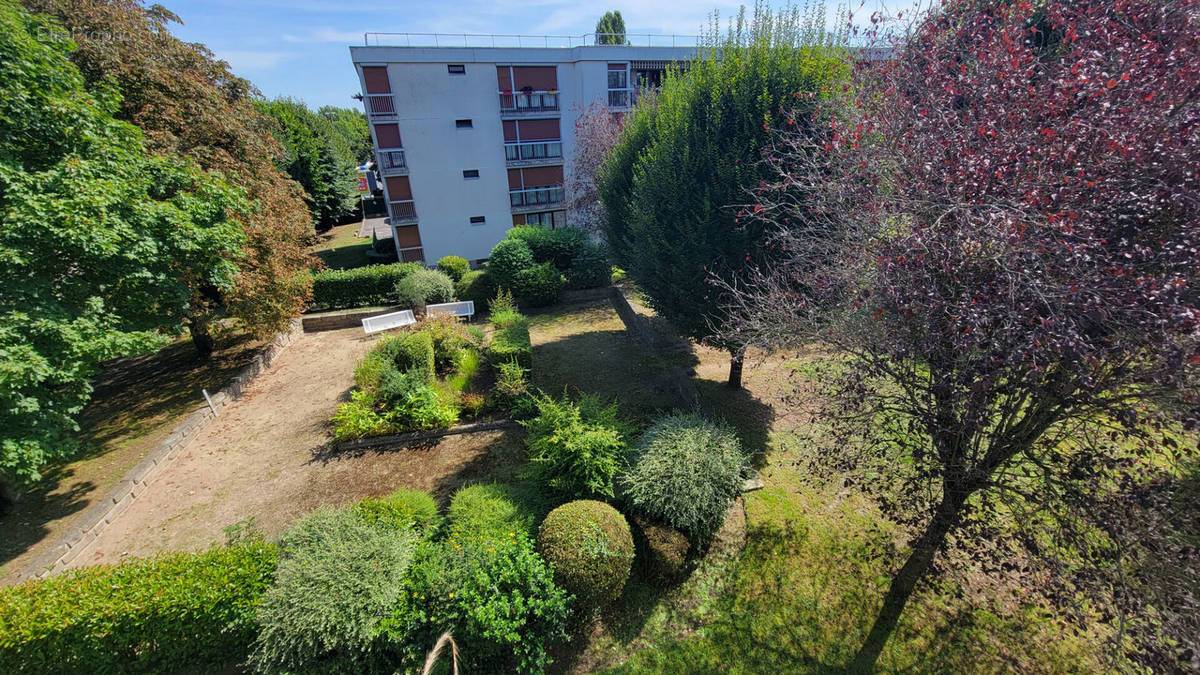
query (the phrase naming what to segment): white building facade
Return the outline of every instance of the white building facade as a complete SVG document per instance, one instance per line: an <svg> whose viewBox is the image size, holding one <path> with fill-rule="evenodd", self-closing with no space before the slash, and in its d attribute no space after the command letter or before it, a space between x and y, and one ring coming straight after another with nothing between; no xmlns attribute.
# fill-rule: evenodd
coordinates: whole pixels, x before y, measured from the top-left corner
<svg viewBox="0 0 1200 675"><path fill-rule="evenodd" d="M371 45L349 47L358 74L399 259L432 264L445 255L458 255L474 262L485 258L510 227L521 224L566 225L565 190L574 154L574 128L580 109L600 101L615 115L629 111L639 84L657 84L668 64L687 62L696 50L692 47L597 45L561 47L408 47Z"/></svg>

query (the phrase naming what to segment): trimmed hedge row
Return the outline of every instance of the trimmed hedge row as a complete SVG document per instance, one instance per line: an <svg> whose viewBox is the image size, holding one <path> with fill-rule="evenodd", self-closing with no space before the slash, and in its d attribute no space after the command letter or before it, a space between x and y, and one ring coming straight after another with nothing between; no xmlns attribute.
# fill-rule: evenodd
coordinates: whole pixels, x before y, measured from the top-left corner
<svg viewBox="0 0 1200 675"><path fill-rule="evenodd" d="M311 308L317 310L341 309L375 305L394 305L396 284L401 280L424 267L417 263L396 263L387 265L377 265L345 270L325 270L313 275L313 299Z"/></svg>
<svg viewBox="0 0 1200 675"><path fill-rule="evenodd" d="M259 630L254 611L271 582L277 561L276 547L259 540L204 552L174 554L117 565L86 568L0 590L0 673L96 673L167 672L184 668L223 667L244 659Z"/></svg>

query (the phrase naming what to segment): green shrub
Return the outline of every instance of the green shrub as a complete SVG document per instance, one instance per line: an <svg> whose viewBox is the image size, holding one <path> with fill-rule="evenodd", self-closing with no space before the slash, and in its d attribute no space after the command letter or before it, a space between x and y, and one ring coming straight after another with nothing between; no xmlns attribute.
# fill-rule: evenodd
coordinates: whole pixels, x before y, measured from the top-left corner
<svg viewBox="0 0 1200 675"><path fill-rule="evenodd" d="M450 255L441 258L436 262L437 269L443 272L450 277L452 281L457 282L465 275L470 268L469 262L463 257Z"/></svg>
<svg viewBox="0 0 1200 675"><path fill-rule="evenodd" d="M629 577L634 555L634 545L627 520L615 509L602 501L582 500L567 503L553 510L541 525L538 536L538 550L553 569L555 582L565 590L575 596L582 608L589 611L602 608L619 597Z"/></svg>
<svg viewBox="0 0 1200 675"><path fill-rule="evenodd" d="M222 668L244 659L258 631L254 608L269 585L278 560L275 546L253 539L237 545L198 553L180 553L133 561L115 566L101 566L70 570L51 578L0 588L0 673L156 673L190 669Z"/></svg>
<svg viewBox="0 0 1200 675"><path fill-rule="evenodd" d="M553 506L546 496L529 486L496 483L470 486L458 490L452 498L447 515L447 526L450 532L465 538L475 537L505 539L513 533L531 538L536 534L537 526Z"/></svg>
<svg viewBox="0 0 1200 675"><path fill-rule="evenodd" d="M446 273L436 270L422 268L406 276L395 285L395 292L401 305L423 309L426 305L450 302L454 299L454 282Z"/></svg>
<svg viewBox="0 0 1200 675"><path fill-rule="evenodd" d="M472 349L461 349L456 354L453 366L453 374L447 378L446 383L452 390L459 392L465 392L478 371L481 362L479 353Z"/></svg>
<svg viewBox="0 0 1200 675"><path fill-rule="evenodd" d="M453 369L461 352L473 346L465 325L458 318L446 315L440 315L433 317L426 317L414 330L429 334L433 344L435 363L435 371L439 374L445 374Z"/></svg>
<svg viewBox="0 0 1200 675"><path fill-rule="evenodd" d="M507 289L499 289L495 296L490 302L491 322L496 324L496 317L502 315L517 314L517 309L515 300L511 292Z"/></svg>
<svg viewBox="0 0 1200 675"><path fill-rule="evenodd" d="M706 542L720 528L729 506L741 491L747 462L736 434L729 427L708 421L695 414L672 414L657 421L646 431L636 445L634 463L623 479L625 498L637 511L682 531L696 542Z"/></svg>
<svg viewBox="0 0 1200 675"><path fill-rule="evenodd" d="M620 429L587 420L583 417L580 406L568 400L560 400L544 394L535 397L538 416L522 423L527 430L526 444L531 462L531 473L540 482L560 493L571 497L614 496L614 480L623 466L627 446ZM615 403L610 410L615 418ZM610 409L600 407L604 412Z"/></svg>
<svg viewBox="0 0 1200 675"><path fill-rule="evenodd" d="M322 507L280 537L281 557L273 585L263 597L257 615L262 628L250 658L251 665L259 672L274 673L315 672L392 672L395 654L380 624L405 597L404 581L419 539L412 529L369 524L352 510Z"/></svg>
<svg viewBox="0 0 1200 675"><path fill-rule="evenodd" d="M455 285L455 295L457 299L464 301L468 300L473 301L477 312L487 309L490 301L496 294L497 288L492 276L483 270L473 270L465 273Z"/></svg>
<svg viewBox="0 0 1200 675"><path fill-rule="evenodd" d="M382 373L386 369L396 368L394 363L389 363L386 357L377 348L372 350L355 366L354 375L355 386L360 390L369 391L377 390Z"/></svg>
<svg viewBox="0 0 1200 675"><path fill-rule="evenodd" d="M491 320L494 327L494 332L486 353L489 362L496 366L503 363L515 362L525 369L532 368L532 348L530 339L528 319L512 310L493 314Z"/></svg>
<svg viewBox="0 0 1200 675"><path fill-rule="evenodd" d="M661 584L672 584L682 579L687 570L690 543L686 535L676 529L635 516L632 521L636 555L645 578Z"/></svg>
<svg viewBox="0 0 1200 675"><path fill-rule="evenodd" d="M502 362L496 365L496 380L493 392L497 406L504 408L510 408L520 399L530 394L529 384L527 378L527 372L516 360L508 362Z"/></svg>
<svg viewBox="0 0 1200 675"><path fill-rule="evenodd" d="M351 401L339 405L332 419L334 440L343 441L392 433L397 430L388 417L380 414L374 408L375 403L373 395L369 392L361 390L351 392Z"/></svg>
<svg viewBox="0 0 1200 675"><path fill-rule="evenodd" d="M513 282L512 289L517 298L531 306L538 307L550 305L558 301L560 293L565 282L561 273L553 264L546 262L518 272Z"/></svg>
<svg viewBox="0 0 1200 675"><path fill-rule="evenodd" d="M397 370L402 372L417 371L427 379L432 379L436 372L436 364L433 337L429 332L419 331L408 331L385 338L375 348L383 357L385 362L390 364Z"/></svg>
<svg viewBox="0 0 1200 675"><path fill-rule="evenodd" d="M459 411L451 397L442 395L429 379L422 378L420 373L413 370L403 373L393 370L386 371L381 379L378 399L388 410L384 415L393 426L403 431L423 430L450 427L457 423Z"/></svg>
<svg viewBox="0 0 1200 675"><path fill-rule="evenodd" d="M396 529L411 527L424 534L432 534L440 524L441 520L434 498L426 492L403 489L382 497L362 500L353 505L353 510L365 522L370 525L381 525Z"/></svg>
<svg viewBox="0 0 1200 675"><path fill-rule="evenodd" d="M536 553L528 539L518 533L500 540L479 540L459 534L425 550L412 567L408 601L388 622L393 642L404 645L406 666L419 670L427 651L444 631L451 631L458 646L462 673L542 673L550 662L548 647L556 641L565 639L569 610L568 595L554 584L551 570Z"/></svg>
<svg viewBox="0 0 1200 675"><path fill-rule="evenodd" d="M507 238L524 241L530 249L535 263L550 263L560 270L566 270L588 242L588 236L580 229L573 227L565 227L554 229L536 226L517 226L507 232Z"/></svg>
<svg viewBox="0 0 1200 675"><path fill-rule="evenodd" d="M317 310L337 309L390 304L394 301L394 294L397 283L413 273L424 268L418 263L397 263L388 265L376 265L346 270L324 270L313 275L313 299L311 308Z"/></svg>
<svg viewBox="0 0 1200 675"><path fill-rule="evenodd" d="M486 267L487 272L495 282L499 288L512 288L518 274L522 271L533 267L535 263L532 252L526 243L518 239L504 239L495 245L491 251Z"/></svg>
<svg viewBox="0 0 1200 675"><path fill-rule="evenodd" d="M600 287L609 285L612 277L612 268L609 263L606 249L600 244L588 241L580 250L565 271L566 287L572 289L580 289Z"/></svg>

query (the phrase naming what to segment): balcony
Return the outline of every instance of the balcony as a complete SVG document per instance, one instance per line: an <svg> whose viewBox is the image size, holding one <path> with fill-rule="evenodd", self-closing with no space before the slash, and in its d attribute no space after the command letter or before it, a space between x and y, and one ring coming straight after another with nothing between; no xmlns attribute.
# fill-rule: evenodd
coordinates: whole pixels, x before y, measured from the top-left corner
<svg viewBox="0 0 1200 675"><path fill-rule="evenodd" d="M500 112L506 116L519 116L529 113L557 112L559 108L558 92L500 92Z"/></svg>
<svg viewBox="0 0 1200 675"><path fill-rule="evenodd" d="M515 214L544 210L549 206L562 203L565 197L564 187L560 185L517 190L510 190L510 199L511 211Z"/></svg>
<svg viewBox="0 0 1200 675"><path fill-rule="evenodd" d="M379 149L378 154L380 162L379 166L382 175L408 175L408 169L403 149Z"/></svg>
<svg viewBox="0 0 1200 675"><path fill-rule="evenodd" d="M522 142L505 144L506 164L508 168L562 164L562 144L560 140L550 141Z"/></svg>
<svg viewBox="0 0 1200 675"><path fill-rule="evenodd" d="M364 101L370 117L378 119L395 118L397 115L393 96L390 94L369 94L364 97Z"/></svg>
<svg viewBox="0 0 1200 675"><path fill-rule="evenodd" d="M389 205L389 210L392 225L412 224L417 222L417 216L413 200L407 200L405 201L392 201Z"/></svg>

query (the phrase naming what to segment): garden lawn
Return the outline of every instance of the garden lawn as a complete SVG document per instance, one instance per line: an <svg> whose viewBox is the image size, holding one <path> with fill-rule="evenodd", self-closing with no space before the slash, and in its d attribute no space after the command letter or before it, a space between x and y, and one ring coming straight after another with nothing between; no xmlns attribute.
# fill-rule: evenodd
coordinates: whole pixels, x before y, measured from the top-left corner
<svg viewBox="0 0 1200 675"><path fill-rule="evenodd" d="M555 666L561 672L693 672L734 673L823 672L840 669L861 644L904 549L907 533L884 517L863 491L839 481L819 485L800 470L821 435L796 419L771 415L801 376L790 376L799 361L792 359L751 359L746 370L746 391L731 390L723 385L729 361L725 353L698 347L697 385L708 403L737 428L750 448L761 443L765 451L758 464L766 489L746 495L746 548L733 556L718 548L682 586L666 591L632 580L625 594ZM1103 670L1102 635L1079 636L1063 629L1053 614L1023 602L1024 592L1010 584L990 587L984 579L968 579L966 584L947 578L922 587L909 606L879 665L882 672L1067 672Z"/></svg>
<svg viewBox="0 0 1200 675"><path fill-rule="evenodd" d="M27 490L12 513L0 519L0 579L12 579L47 546L53 544L75 517L107 492L123 475L159 444L182 419L205 403L199 390L217 391L253 358L262 344L241 333L228 333L219 337L216 351L208 361L200 360L188 338L176 340L155 354L121 359L108 364L95 380L94 399L79 418L83 453L77 460L44 469L44 480Z"/></svg>
<svg viewBox="0 0 1200 675"><path fill-rule="evenodd" d="M369 238L362 238L357 236L361 222L355 222L336 226L319 235L320 243L311 247L311 252L323 261L328 269L347 269L360 267L368 265L366 253L371 247L373 241Z"/></svg>

